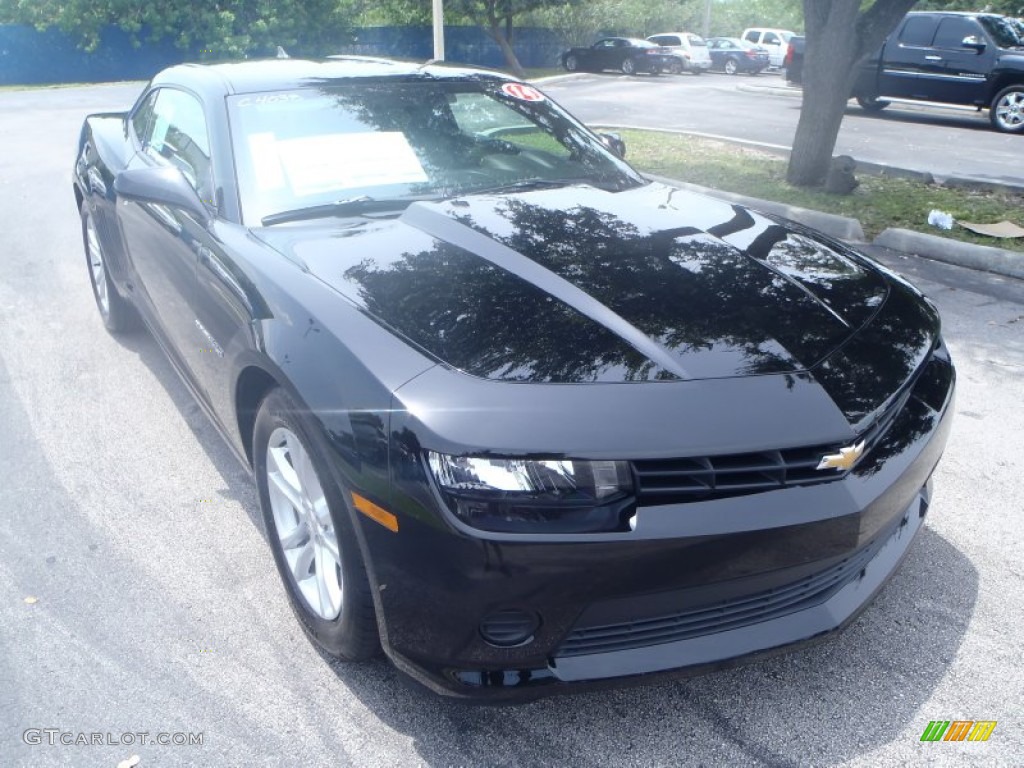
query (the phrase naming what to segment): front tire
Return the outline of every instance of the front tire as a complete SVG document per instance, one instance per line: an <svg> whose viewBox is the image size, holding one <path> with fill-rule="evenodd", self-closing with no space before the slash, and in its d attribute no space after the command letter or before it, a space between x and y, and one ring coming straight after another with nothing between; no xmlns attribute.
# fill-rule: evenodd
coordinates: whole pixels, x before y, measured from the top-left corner
<svg viewBox="0 0 1024 768"><path fill-rule="evenodd" d="M855 97L858 104L865 111L874 113L879 112L891 104L890 102L878 99L876 96L859 95Z"/></svg>
<svg viewBox="0 0 1024 768"><path fill-rule="evenodd" d="M994 129L1001 132L1019 134L1024 132L1024 85L1012 85L999 92L993 100L989 114L991 123Z"/></svg>
<svg viewBox="0 0 1024 768"><path fill-rule="evenodd" d="M573 55L568 55L565 59L563 63L564 68L569 72L575 72L579 70L579 63L577 57Z"/></svg>
<svg viewBox="0 0 1024 768"><path fill-rule="evenodd" d="M285 391L274 388L261 404L256 420L253 441L254 466L267 537L293 610L307 633L326 652L347 661L359 661L372 657L380 650L371 591L344 490L332 480L310 420Z"/></svg>
<svg viewBox="0 0 1024 768"><path fill-rule="evenodd" d="M94 217L87 204L83 204L81 212L83 242L94 298L104 325L109 332L116 335L133 330L137 325L137 315L132 305L121 296L110 275L108 262L105 255Z"/></svg>
<svg viewBox="0 0 1024 768"><path fill-rule="evenodd" d="M636 66L634 62L631 58L627 58L622 62L621 69L622 73L626 75L634 75L636 71Z"/></svg>
<svg viewBox="0 0 1024 768"><path fill-rule="evenodd" d="M732 58L726 60L724 67L724 72L729 75L734 75L738 74L739 68L737 61Z"/></svg>

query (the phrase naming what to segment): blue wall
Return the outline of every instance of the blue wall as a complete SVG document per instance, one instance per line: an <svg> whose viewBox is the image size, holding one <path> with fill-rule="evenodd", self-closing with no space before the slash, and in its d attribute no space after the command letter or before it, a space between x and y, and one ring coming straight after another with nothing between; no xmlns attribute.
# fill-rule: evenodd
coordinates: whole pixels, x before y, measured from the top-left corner
<svg viewBox="0 0 1024 768"><path fill-rule="evenodd" d="M99 48L94 53L87 53L79 47L76 39L55 29L40 32L27 25L0 25L0 85L36 84L70 82L102 82L124 80L147 80L163 68L182 61L199 59L198 53L178 50L170 41L144 42L137 48L133 47L127 33L113 28L103 31ZM425 60L432 56L432 35L430 27L377 27L356 30L354 41L328 52L401 57ZM446 59L455 62L502 68L504 60L499 48L481 29L473 27L446 27ZM514 46L522 64L527 67L556 67L562 47L554 33L547 29L517 28Z"/></svg>
<svg viewBox="0 0 1024 768"><path fill-rule="evenodd" d="M107 29L101 35L101 44L95 53L87 53L79 47L76 39L56 29L51 29L41 32L30 26L18 25L0 25L0 85L76 82L101 82L123 80L146 80L165 67L185 60L188 54L177 49L168 40L157 43L144 43L137 49L132 46L128 34L118 29Z"/></svg>

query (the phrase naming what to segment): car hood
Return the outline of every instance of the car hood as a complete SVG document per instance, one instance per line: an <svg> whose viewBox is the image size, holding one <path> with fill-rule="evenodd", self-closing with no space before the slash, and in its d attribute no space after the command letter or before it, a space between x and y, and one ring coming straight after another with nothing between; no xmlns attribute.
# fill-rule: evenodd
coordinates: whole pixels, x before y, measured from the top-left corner
<svg viewBox="0 0 1024 768"><path fill-rule="evenodd" d="M475 195L434 203L414 203L399 217L385 220L351 219L342 225L263 228L254 234L301 265L363 309L380 324L440 362L484 379L551 383L687 380L798 372L815 367L854 336L883 306L892 287L889 279L872 265L829 245L809 231L730 204L653 183L616 194L585 185L509 195Z"/></svg>

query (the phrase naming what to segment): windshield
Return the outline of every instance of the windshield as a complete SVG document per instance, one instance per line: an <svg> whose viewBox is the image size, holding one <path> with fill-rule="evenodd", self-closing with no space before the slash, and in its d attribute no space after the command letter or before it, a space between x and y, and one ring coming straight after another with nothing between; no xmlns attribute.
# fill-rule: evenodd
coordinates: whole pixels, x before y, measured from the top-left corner
<svg viewBox="0 0 1024 768"><path fill-rule="evenodd" d="M237 95L228 98L234 153L244 222L253 225L274 214L336 203L367 195L374 200L407 200L468 194L524 182L585 182L615 191L645 183L628 165L608 151L600 140L529 85L497 81L362 82L340 85L322 85L286 91Z"/></svg>
<svg viewBox="0 0 1024 768"><path fill-rule="evenodd" d="M978 16L977 19L982 25L1000 48L1007 48L1024 47L1024 30L1019 22L1007 17L993 16Z"/></svg>

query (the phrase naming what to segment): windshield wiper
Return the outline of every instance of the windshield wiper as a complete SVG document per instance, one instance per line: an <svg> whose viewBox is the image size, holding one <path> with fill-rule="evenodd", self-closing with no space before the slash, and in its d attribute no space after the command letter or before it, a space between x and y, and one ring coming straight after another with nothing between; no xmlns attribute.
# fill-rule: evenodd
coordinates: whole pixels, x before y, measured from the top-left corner
<svg viewBox="0 0 1024 768"><path fill-rule="evenodd" d="M261 218L262 226L270 226L275 224L326 217L402 210L415 201L437 200L442 198L437 195L410 196L399 198L375 198L365 195L328 203L275 213Z"/></svg>
<svg viewBox="0 0 1024 768"><path fill-rule="evenodd" d="M557 179L541 178L532 178L500 183L492 186L464 190L463 194L496 194L537 189L556 188L576 184L585 184L597 186L595 179L581 177L579 178L561 178Z"/></svg>

